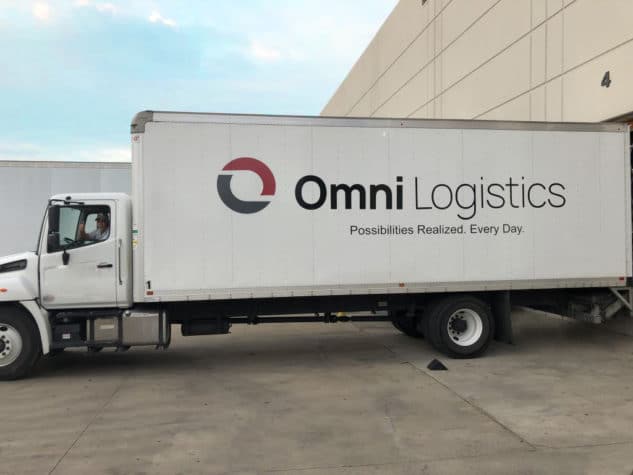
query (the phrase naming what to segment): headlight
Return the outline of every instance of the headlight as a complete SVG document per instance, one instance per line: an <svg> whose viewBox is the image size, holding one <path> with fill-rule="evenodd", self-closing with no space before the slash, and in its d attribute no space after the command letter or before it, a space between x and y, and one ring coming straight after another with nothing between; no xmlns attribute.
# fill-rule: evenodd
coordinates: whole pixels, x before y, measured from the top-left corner
<svg viewBox="0 0 633 475"><path fill-rule="evenodd" d="M25 269L27 266L27 262L26 258L21 260L15 261L3 264L0 265L0 273L3 273L17 271Z"/></svg>

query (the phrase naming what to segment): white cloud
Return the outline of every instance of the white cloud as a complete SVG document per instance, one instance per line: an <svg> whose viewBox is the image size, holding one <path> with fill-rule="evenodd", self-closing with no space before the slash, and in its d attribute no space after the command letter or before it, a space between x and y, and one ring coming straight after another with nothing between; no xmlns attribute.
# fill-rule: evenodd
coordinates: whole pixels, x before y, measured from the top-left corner
<svg viewBox="0 0 633 475"><path fill-rule="evenodd" d="M249 51L249 55L257 60L267 62L272 62L280 60L282 56L282 54L280 50L266 46L256 40L252 40L250 46Z"/></svg>
<svg viewBox="0 0 633 475"><path fill-rule="evenodd" d="M0 142L0 160L23 160L27 157L38 157L42 152L41 146L32 143L16 142ZM33 158L36 160L39 158Z"/></svg>
<svg viewBox="0 0 633 475"><path fill-rule="evenodd" d="M164 25L172 28L176 27L176 22L172 19L164 17L157 11L152 11L152 12L148 18L148 20L152 23L160 23Z"/></svg>
<svg viewBox="0 0 633 475"><path fill-rule="evenodd" d="M50 18L51 12L50 6L46 3L42 2L38 2L33 5L32 9L32 13L38 20L45 21Z"/></svg>
<svg viewBox="0 0 633 475"><path fill-rule="evenodd" d="M88 7L92 7L101 13L107 13L114 14L118 13L119 9L117 6L112 3L107 2L105 3L96 3L89 0L75 0L74 6L80 8Z"/></svg>
<svg viewBox="0 0 633 475"><path fill-rule="evenodd" d="M39 144L16 142L0 142L0 161L70 161L93 162L130 162L131 158L131 152L129 147L125 147L107 146L87 149L86 148L67 146L62 149L53 147L45 147Z"/></svg>
<svg viewBox="0 0 633 475"><path fill-rule="evenodd" d="M131 151L129 147L125 147L123 148L107 148L91 150L79 150L75 159L80 161L103 162L131 162Z"/></svg>
<svg viewBox="0 0 633 475"><path fill-rule="evenodd" d="M220 2L219 13L193 16L188 11L179 13L180 24L208 25L216 30L238 38L242 45L241 52L246 58L252 61L268 63L285 62L305 63L317 70L323 69L340 76L344 75L367 46L382 22L397 4L397 0L373 0L369 3L358 0L305 0L301 2L279 2L272 8L269 2Z"/></svg>
<svg viewBox="0 0 633 475"><path fill-rule="evenodd" d="M111 3L99 3L95 5L95 8L100 12L106 12L114 14L118 11L117 7Z"/></svg>

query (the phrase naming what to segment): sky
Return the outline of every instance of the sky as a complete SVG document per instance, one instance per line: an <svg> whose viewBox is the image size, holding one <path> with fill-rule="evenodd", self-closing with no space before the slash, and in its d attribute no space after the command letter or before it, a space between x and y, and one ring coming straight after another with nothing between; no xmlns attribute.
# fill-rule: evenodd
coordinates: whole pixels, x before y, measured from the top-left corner
<svg viewBox="0 0 633 475"><path fill-rule="evenodd" d="M134 113L146 109L213 112L318 115L396 4L397 0L130 0L123 1L63 0L52 1L0 0L0 160L130 161L129 126Z"/></svg>

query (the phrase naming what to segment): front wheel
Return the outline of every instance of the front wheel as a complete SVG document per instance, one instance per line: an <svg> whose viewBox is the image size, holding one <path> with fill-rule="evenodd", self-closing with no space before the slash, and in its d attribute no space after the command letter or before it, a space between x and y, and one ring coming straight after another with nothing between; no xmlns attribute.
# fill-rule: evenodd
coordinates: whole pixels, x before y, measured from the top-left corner
<svg viewBox="0 0 633 475"><path fill-rule="evenodd" d="M41 345L37 328L30 316L14 307L0 307L0 380L14 380L26 376L38 360L41 353Z"/></svg>
<svg viewBox="0 0 633 475"><path fill-rule="evenodd" d="M469 358L478 356L486 350L490 343L494 334L494 319L489 306L479 298L468 296L453 296L444 298L431 306L425 316L426 321L424 326L428 333L428 338L436 349L452 357L459 358Z"/></svg>

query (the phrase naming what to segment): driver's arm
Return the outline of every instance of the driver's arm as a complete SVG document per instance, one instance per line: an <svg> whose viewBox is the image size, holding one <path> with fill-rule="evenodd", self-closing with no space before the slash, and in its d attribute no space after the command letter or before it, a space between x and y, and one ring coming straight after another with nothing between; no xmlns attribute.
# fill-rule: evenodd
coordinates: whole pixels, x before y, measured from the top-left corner
<svg viewBox="0 0 633 475"><path fill-rule="evenodd" d="M79 240L84 241L88 239L89 237L87 233L85 231L85 223L80 223L78 228Z"/></svg>

